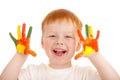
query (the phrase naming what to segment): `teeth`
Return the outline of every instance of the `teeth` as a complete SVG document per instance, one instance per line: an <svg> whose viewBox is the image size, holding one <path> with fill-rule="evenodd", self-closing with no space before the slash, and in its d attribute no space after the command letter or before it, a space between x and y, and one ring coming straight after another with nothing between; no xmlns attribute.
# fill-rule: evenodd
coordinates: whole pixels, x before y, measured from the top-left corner
<svg viewBox="0 0 120 80"><path fill-rule="evenodd" d="M61 51L57 50L59 51L53 50L55 53L65 53L67 51L63 50L65 51Z"/></svg>

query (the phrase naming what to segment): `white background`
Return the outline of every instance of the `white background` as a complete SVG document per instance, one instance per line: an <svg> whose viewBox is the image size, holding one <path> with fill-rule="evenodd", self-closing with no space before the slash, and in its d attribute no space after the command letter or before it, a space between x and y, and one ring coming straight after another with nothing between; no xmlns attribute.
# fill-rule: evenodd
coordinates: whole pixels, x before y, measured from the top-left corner
<svg viewBox="0 0 120 80"><path fill-rule="evenodd" d="M37 53L37 57L33 58L35 57L29 56L29 57L23 66L23 68L27 67L28 64L40 64L41 62L48 63L48 59L46 56L44 51L41 47L41 22L47 14L51 11L55 9L62 8L68 9L75 13L80 19L83 23L83 25L87 24L92 25L95 35L97 30L100 30L99 47L101 53L108 61L117 71L120 75L120 46L119 48L120 42L120 27L120 5L119 0L73 0L0 0L0 74L10 60L14 55L16 51L15 46L11 39L9 35L9 32L13 32L12 33L17 39L17 25L20 24L21 26L24 21L27 25L27 29L28 29L29 26L33 26L33 31L31 37L31 49L35 51ZM81 58L78 60L77 61L73 60L73 64L81 64L79 65L84 66L88 65L93 66L88 59L84 58ZM28 30L26 30L27 33ZM84 35L84 30L83 33Z"/></svg>

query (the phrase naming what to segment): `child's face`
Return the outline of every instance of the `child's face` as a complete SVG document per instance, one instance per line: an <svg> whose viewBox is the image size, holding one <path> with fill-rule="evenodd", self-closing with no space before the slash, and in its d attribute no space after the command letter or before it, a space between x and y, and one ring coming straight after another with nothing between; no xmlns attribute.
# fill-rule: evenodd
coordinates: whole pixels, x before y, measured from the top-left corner
<svg viewBox="0 0 120 80"><path fill-rule="evenodd" d="M69 21L68 23L65 19L64 21L60 22L62 21L56 21L52 23L48 23L50 24L44 26L43 32L42 45L46 52L47 56L48 56L50 61L50 65L69 64L71 65L71 59L73 56L76 50L80 49L78 48L80 47L76 37L77 37L76 26L71 22Z"/></svg>

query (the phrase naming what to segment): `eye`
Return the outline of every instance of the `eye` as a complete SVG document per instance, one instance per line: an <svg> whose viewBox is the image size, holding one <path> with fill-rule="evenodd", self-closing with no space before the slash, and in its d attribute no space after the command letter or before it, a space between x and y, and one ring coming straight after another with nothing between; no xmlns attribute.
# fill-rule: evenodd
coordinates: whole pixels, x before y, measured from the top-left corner
<svg viewBox="0 0 120 80"><path fill-rule="evenodd" d="M47 37L57 37L54 35L50 35Z"/></svg>
<svg viewBox="0 0 120 80"><path fill-rule="evenodd" d="M66 35L65 38L72 38L72 36Z"/></svg>

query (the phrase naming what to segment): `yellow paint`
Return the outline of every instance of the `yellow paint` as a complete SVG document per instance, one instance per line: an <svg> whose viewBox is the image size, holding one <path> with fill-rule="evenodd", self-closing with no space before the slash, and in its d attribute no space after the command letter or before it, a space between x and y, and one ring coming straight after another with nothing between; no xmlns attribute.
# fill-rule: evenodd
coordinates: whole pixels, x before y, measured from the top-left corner
<svg viewBox="0 0 120 80"><path fill-rule="evenodd" d="M17 30L18 40L22 39L21 38L20 26L21 25L18 25Z"/></svg>
<svg viewBox="0 0 120 80"><path fill-rule="evenodd" d="M86 46L84 52L83 53L87 56L91 55L94 51L95 53L95 50L88 46Z"/></svg>
<svg viewBox="0 0 120 80"><path fill-rule="evenodd" d="M93 31L92 26L89 26L89 31L90 37L92 37L93 39L94 34L93 36Z"/></svg>
<svg viewBox="0 0 120 80"><path fill-rule="evenodd" d="M25 46L21 44L18 44L16 47L18 52L24 54Z"/></svg>

